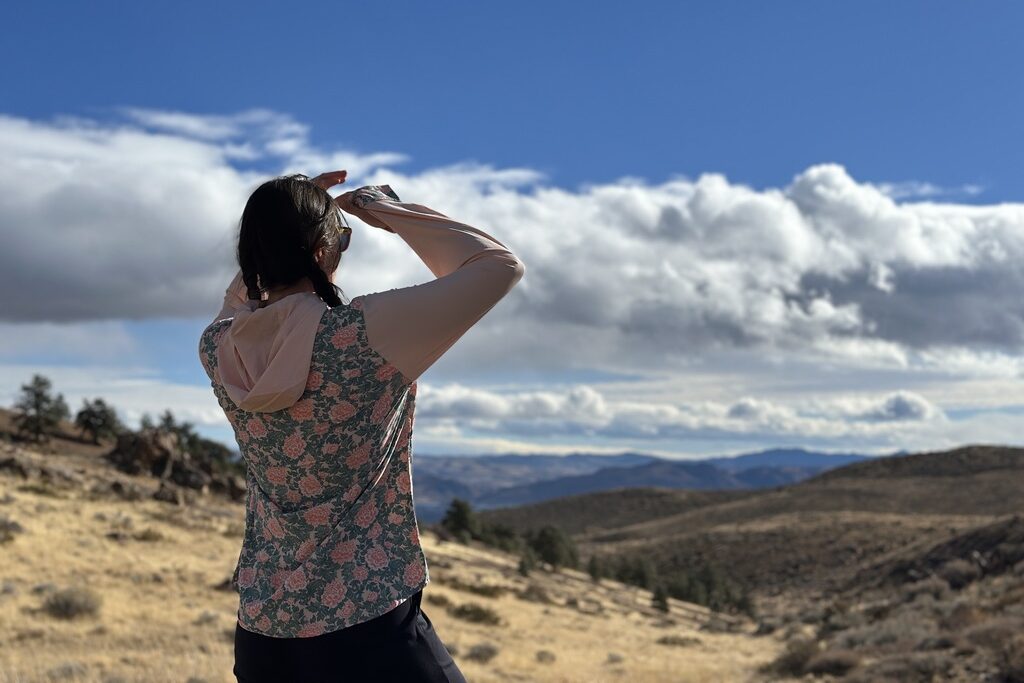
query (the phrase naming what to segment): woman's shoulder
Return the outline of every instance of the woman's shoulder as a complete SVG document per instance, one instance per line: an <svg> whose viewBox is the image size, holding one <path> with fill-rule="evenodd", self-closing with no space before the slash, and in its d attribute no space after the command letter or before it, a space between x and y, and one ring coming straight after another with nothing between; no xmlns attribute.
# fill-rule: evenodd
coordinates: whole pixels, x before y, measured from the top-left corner
<svg viewBox="0 0 1024 683"><path fill-rule="evenodd" d="M201 363L208 376L213 377L214 366L216 365L216 353L217 347L223 336L231 326L232 318L225 318L209 324L200 334L198 347Z"/></svg>
<svg viewBox="0 0 1024 683"><path fill-rule="evenodd" d="M362 347L368 345L365 320L362 305L362 296L355 298L348 302L327 309L322 317L318 328L314 350L319 349L324 352L335 353L340 350L350 349L351 346Z"/></svg>
<svg viewBox="0 0 1024 683"><path fill-rule="evenodd" d="M342 326L355 323L364 323L362 300L362 295L347 302L343 302L339 305L327 308L321 320L321 328L341 325Z"/></svg>

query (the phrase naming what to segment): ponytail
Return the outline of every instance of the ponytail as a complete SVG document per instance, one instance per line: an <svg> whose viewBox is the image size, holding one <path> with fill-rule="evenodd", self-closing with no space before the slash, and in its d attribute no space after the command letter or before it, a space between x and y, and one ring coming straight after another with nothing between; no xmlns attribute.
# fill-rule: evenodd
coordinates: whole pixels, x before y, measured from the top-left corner
<svg viewBox="0 0 1024 683"><path fill-rule="evenodd" d="M308 268L307 274L312 283L317 294L328 306L332 308L341 305L342 300L339 294L339 290L327 277L315 259L311 258Z"/></svg>

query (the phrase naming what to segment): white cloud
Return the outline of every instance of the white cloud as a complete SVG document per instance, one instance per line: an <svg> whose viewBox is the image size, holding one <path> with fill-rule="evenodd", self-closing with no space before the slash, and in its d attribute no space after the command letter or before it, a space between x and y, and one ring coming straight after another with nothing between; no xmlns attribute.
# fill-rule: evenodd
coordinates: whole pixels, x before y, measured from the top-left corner
<svg viewBox="0 0 1024 683"><path fill-rule="evenodd" d="M710 431L798 436L807 433L837 437L898 432L910 423L927 422L940 423L946 420L942 410L920 394L903 390L871 396L835 396L801 400L789 405L747 396L732 402L696 401L677 403L607 399L599 390L587 385L577 385L561 391L541 391L497 392L455 384L439 387L423 386L419 392L417 414L421 418L474 431L526 436L559 434L652 439L698 436Z"/></svg>
<svg viewBox="0 0 1024 683"><path fill-rule="evenodd" d="M102 398L116 409L120 417L132 426L137 426L144 412L156 417L169 408L179 422L186 421L209 427L224 427L228 423L210 387L173 383L162 379L157 371L149 368L97 364L81 367L36 363L32 364L0 364L0 385L7 391L2 404L6 407L13 405L21 393L20 387L30 382L34 374L41 374L52 382L54 395L63 395L73 416L81 407L84 399Z"/></svg>
<svg viewBox="0 0 1024 683"><path fill-rule="evenodd" d="M894 199L905 199L931 197L949 197L961 195L974 196L981 194L985 189L977 184L967 184L957 187L942 187L932 183L916 181L892 182L874 184L881 192Z"/></svg>
<svg viewBox="0 0 1024 683"><path fill-rule="evenodd" d="M422 415L481 431L541 439L544 432L590 437L653 439L801 434L840 440L906 437L918 426L944 419L925 382L978 380L959 404L998 402L997 382L1024 377L1024 270L1024 204L972 205L898 199L958 194L926 183L878 184L855 180L837 163L813 165L779 188L753 189L714 173L650 184L633 177L569 190L545 185L542 172L463 163L408 174L395 169L409 159L397 151L321 150L309 143L309 127L280 112L258 109L225 115L123 108L124 123L60 116L47 123L0 115L0 334L0 353L11 359L37 347L69 355L98 339L96 360L133 347L117 320L192 316L202 324L218 310L224 286L233 271L234 232L248 193L271 174L349 169L348 187L389 182L404 200L426 204L493 234L524 258L529 272L515 289L428 372L445 389L423 396ZM338 281L349 295L424 282L431 274L402 241L351 219L358 232L343 259ZM580 385L504 396L471 388L475 378L499 368L509 376L535 370L557 383L560 372L585 371L648 375L644 384ZM845 411L813 413L780 393L789 377L798 378L802 396L869 396ZM217 405L208 403L193 418L217 423ZM250 170L256 161L273 172Z"/></svg>

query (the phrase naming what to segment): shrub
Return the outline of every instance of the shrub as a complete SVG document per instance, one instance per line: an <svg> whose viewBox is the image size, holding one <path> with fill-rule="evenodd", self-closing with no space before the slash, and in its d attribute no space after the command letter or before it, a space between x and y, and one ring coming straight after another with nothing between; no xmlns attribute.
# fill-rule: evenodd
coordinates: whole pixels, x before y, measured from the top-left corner
<svg viewBox="0 0 1024 683"><path fill-rule="evenodd" d="M6 515L0 515L0 543L4 543L12 541L16 533L23 533L24 529L21 524Z"/></svg>
<svg viewBox="0 0 1024 683"><path fill-rule="evenodd" d="M934 622L918 614L907 612L895 614L884 620L845 630L836 636L834 642L838 648L857 649L864 646L877 647L903 643L909 648L927 638L937 634Z"/></svg>
<svg viewBox="0 0 1024 683"><path fill-rule="evenodd" d="M548 650L538 650L535 654L536 660L541 663L551 663L556 661L556 657L554 653Z"/></svg>
<svg viewBox="0 0 1024 683"><path fill-rule="evenodd" d="M152 528L148 527L134 534L134 539L139 541L148 542L160 541L164 539L164 535L159 531Z"/></svg>
<svg viewBox="0 0 1024 683"><path fill-rule="evenodd" d="M812 657L820 652L820 647L818 641L813 639L796 639L788 642L785 650L778 658L761 668L763 673L774 673L787 676L800 677L805 673L807 664Z"/></svg>
<svg viewBox="0 0 1024 683"><path fill-rule="evenodd" d="M526 544L521 536L510 526L499 523L490 523L480 518L472 508L468 501L457 497L452 499L443 518L437 526L439 535L445 535L464 544L474 540L512 554L520 553Z"/></svg>
<svg viewBox="0 0 1024 683"><path fill-rule="evenodd" d="M949 583L938 576L933 575L924 579L906 585L904 589L904 597L907 602L912 601L921 595L929 595L937 599L942 598L949 588Z"/></svg>
<svg viewBox="0 0 1024 683"><path fill-rule="evenodd" d="M64 496L52 486L43 482L29 482L17 485L17 490L22 492L58 498L63 498Z"/></svg>
<svg viewBox="0 0 1024 683"><path fill-rule="evenodd" d="M535 583L530 583L526 588L517 592L518 597L523 600L547 604L553 604L554 602L547 592L545 588Z"/></svg>
<svg viewBox="0 0 1024 683"><path fill-rule="evenodd" d="M920 681L949 680L948 675L951 669L951 658L940 653L900 653L876 661L857 669L842 679L846 683L877 683L881 681L916 683Z"/></svg>
<svg viewBox="0 0 1024 683"><path fill-rule="evenodd" d="M468 592L487 597L495 598L504 595L507 589L503 586L491 585L482 585L465 583L456 578L451 578L444 583L454 589Z"/></svg>
<svg viewBox="0 0 1024 683"><path fill-rule="evenodd" d="M450 599L446 595L431 593L425 596L426 600L431 604L443 607L447 607L452 604Z"/></svg>
<svg viewBox="0 0 1024 683"><path fill-rule="evenodd" d="M970 626L984 622L987 616L983 610L976 606L968 602L956 602L941 619L942 626L947 629L957 631L961 630Z"/></svg>
<svg viewBox="0 0 1024 683"><path fill-rule="evenodd" d="M677 646L686 647L684 646L700 645L702 641L698 638L690 636L684 636L673 634L660 637L656 642L663 645Z"/></svg>
<svg viewBox="0 0 1024 683"><path fill-rule="evenodd" d="M479 524L479 530L476 538L481 542L489 546L514 554L520 552L525 545L524 541L512 527L499 523L489 523L481 520Z"/></svg>
<svg viewBox="0 0 1024 683"><path fill-rule="evenodd" d="M1017 634L1005 642L999 652L998 663L1000 674L1005 683L1024 683L1024 635Z"/></svg>
<svg viewBox="0 0 1024 683"><path fill-rule="evenodd" d="M522 551L517 570L519 574L525 577L530 575L528 574L536 568L537 562L537 558L536 554L531 547L527 546Z"/></svg>
<svg viewBox="0 0 1024 683"><path fill-rule="evenodd" d="M822 675L842 676L857 666L861 660L854 651L837 649L817 653L808 660L804 668L806 672L817 676Z"/></svg>
<svg viewBox="0 0 1024 683"><path fill-rule="evenodd" d="M618 581L650 590L655 580L655 569L649 558L638 556L626 557L620 556L612 576ZM672 595L678 599L686 600L688 598L678 595ZM668 591L671 595L673 586L669 586ZM687 600L695 602L697 600Z"/></svg>
<svg viewBox="0 0 1024 683"><path fill-rule="evenodd" d="M707 606L716 611L724 611L735 610L756 619L756 608L749 587L728 577L724 571L714 563L706 562L694 569L680 570L667 577L656 577L654 569L647 558L636 558L628 562L620 562L616 578L621 581L649 588L655 581L664 583L669 596L681 600Z"/></svg>
<svg viewBox="0 0 1024 683"><path fill-rule="evenodd" d="M84 616L93 616L98 613L101 603L100 596L90 589L83 587L70 587L53 592L45 599L42 608L46 613L57 618L66 619L73 619Z"/></svg>
<svg viewBox="0 0 1024 683"><path fill-rule="evenodd" d="M670 612L670 607L668 601L668 595L665 586L660 583L655 589L652 596L652 605L654 608L666 613Z"/></svg>
<svg viewBox="0 0 1024 683"><path fill-rule="evenodd" d="M474 645L469 649L465 656L469 660L485 663L491 660L498 654L499 650L494 644L484 642Z"/></svg>
<svg viewBox="0 0 1024 683"><path fill-rule="evenodd" d="M244 536L245 530L245 525L241 522L233 521L228 523L222 533L224 536L233 538Z"/></svg>
<svg viewBox="0 0 1024 683"><path fill-rule="evenodd" d="M963 632L964 638L973 644L996 651L1013 637L1024 630L1024 620L1017 618L996 618L966 628Z"/></svg>
<svg viewBox="0 0 1024 683"><path fill-rule="evenodd" d="M556 570L562 566L573 568L578 567L579 561L578 552L572 539L558 527L551 525L546 525L537 531L531 530L527 531L526 540L527 544L532 547L539 559L552 565Z"/></svg>
<svg viewBox="0 0 1024 683"><path fill-rule="evenodd" d="M961 558L956 558L945 563L938 571L938 576L947 581L951 588L956 589L960 589L966 586L981 576L980 570L976 565Z"/></svg>
<svg viewBox="0 0 1024 683"><path fill-rule="evenodd" d="M476 623L481 623L491 625L497 625L501 623L501 618L495 611L485 606L474 603L466 603L458 606L448 608L448 613L457 618Z"/></svg>

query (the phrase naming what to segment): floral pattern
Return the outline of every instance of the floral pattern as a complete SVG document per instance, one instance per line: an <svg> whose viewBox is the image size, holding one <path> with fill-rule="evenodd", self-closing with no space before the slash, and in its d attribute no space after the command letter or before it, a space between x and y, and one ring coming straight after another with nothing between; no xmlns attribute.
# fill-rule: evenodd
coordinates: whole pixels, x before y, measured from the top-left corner
<svg viewBox="0 0 1024 683"><path fill-rule="evenodd" d="M348 303L325 310L317 330L307 385L300 399L288 408L273 412L248 412L235 406L218 380L216 349L232 323L230 318L214 322L201 333L199 356L218 400L234 431L247 471L245 536L233 577L239 593L238 621L246 630L274 637L312 637L366 621L386 613L427 585L430 580L413 504L412 449L416 385L368 344L361 296Z"/></svg>
<svg viewBox="0 0 1024 683"><path fill-rule="evenodd" d="M354 205L359 208L364 208L369 204L375 201L402 201L389 185L385 184L383 185L369 185L361 187L354 191L351 200Z"/></svg>

